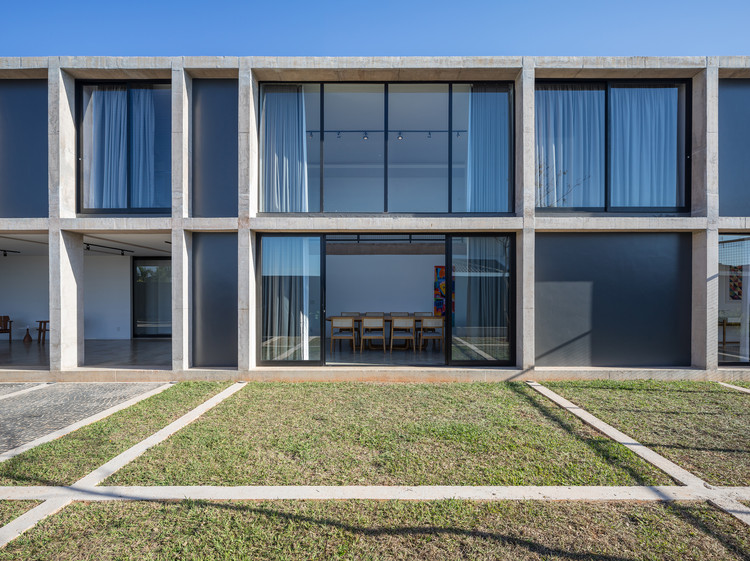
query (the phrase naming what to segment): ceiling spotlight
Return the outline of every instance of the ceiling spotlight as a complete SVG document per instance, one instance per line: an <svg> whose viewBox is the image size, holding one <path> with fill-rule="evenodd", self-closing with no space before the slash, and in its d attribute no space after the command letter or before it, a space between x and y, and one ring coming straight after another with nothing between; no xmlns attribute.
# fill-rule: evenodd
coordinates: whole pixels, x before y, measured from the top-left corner
<svg viewBox="0 0 750 561"><path fill-rule="evenodd" d="M397 139L399 140L403 140L403 137L401 132L399 132L398 135Z"/></svg>
<svg viewBox="0 0 750 561"><path fill-rule="evenodd" d="M310 140L314 139L313 138L313 132L311 131L310 130L309 135Z"/></svg>
<svg viewBox="0 0 750 561"><path fill-rule="evenodd" d="M340 140L342 138L341 136L341 132L339 131L338 130L336 138Z"/></svg>
<svg viewBox="0 0 750 561"><path fill-rule="evenodd" d="M460 131L457 131L457 137L455 138L459 139L461 138Z"/></svg>
<svg viewBox="0 0 750 561"><path fill-rule="evenodd" d="M7 257L7 251L3 251L3 256L6 257Z"/></svg>
<svg viewBox="0 0 750 561"><path fill-rule="evenodd" d="M363 140L365 140L365 141L369 139L367 131L365 131L363 136Z"/></svg>
<svg viewBox="0 0 750 561"><path fill-rule="evenodd" d="M120 250L120 255L123 256L125 255L124 250Z"/></svg>
<svg viewBox="0 0 750 561"><path fill-rule="evenodd" d="M88 251L90 251L90 244L86 244L85 250L86 249Z"/></svg>
<svg viewBox="0 0 750 561"><path fill-rule="evenodd" d="M427 138L430 139L432 138L431 131L428 131L428 133Z"/></svg>

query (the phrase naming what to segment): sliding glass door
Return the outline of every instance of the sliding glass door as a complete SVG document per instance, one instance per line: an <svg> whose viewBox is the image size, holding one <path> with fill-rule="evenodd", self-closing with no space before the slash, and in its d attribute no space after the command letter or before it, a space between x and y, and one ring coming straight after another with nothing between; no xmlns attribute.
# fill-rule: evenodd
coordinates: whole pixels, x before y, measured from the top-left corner
<svg viewBox="0 0 750 561"><path fill-rule="evenodd" d="M317 236L268 236L261 237L261 273L260 292L261 316L260 359L262 363L322 363L321 352L321 338L323 330L321 262L321 238Z"/></svg>
<svg viewBox="0 0 750 561"><path fill-rule="evenodd" d="M449 308L449 324L450 341L448 362L455 365L467 364L509 365L514 364L513 303L513 245L514 237L510 235L496 236L451 236L448 243L450 269L452 273L453 306Z"/></svg>

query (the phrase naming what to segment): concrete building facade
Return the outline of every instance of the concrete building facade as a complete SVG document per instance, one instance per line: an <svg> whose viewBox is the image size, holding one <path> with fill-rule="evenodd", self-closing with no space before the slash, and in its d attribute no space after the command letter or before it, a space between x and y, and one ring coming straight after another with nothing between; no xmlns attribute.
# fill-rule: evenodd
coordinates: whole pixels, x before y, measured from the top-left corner
<svg viewBox="0 0 750 561"><path fill-rule="evenodd" d="M725 212L720 189L720 87L750 80L750 57L437 57L433 58L113 57L47 57L39 58L0 58L0 140L3 136L2 87L34 82L46 89L46 150L40 157L47 164L45 213L21 210L4 213L0 194L0 249L12 252L0 260L0 315L24 316L13 325L12 351L0 369L0 381L234 379L442 381L577 378L750 379L742 360L723 360L730 339L745 337L741 310L727 316L722 306L740 305L745 261L728 261L726 275L720 269L720 243L741 243L750 233L750 201L746 212L733 198ZM282 84L384 84L394 92L401 83L457 84L501 84L510 91L510 202L507 212L287 212L265 212L261 201L263 85ZM462 236L505 236L511 245L512 273L508 273L507 342L512 348L501 363L446 361L442 364L331 364L263 361L260 341L263 328L261 240L279 236L379 236L397 235L445 236L446 248ZM683 87L685 166L683 201L674 208L651 208L551 211L539 207L535 96L540 84L599 83L609 104L619 84L645 85L667 83ZM95 213L82 212L82 87L110 82L137 88L139 83L163 85L169 97L169 207L165 212ZM126 317L136 296L118 257L171 258L169 361L160 368L87 365L85 339L130 339L134 320ZM33 321L49 319L48 363L39 367L14 366L28 323L37 346ZM213 162L206 136L228 132L237 143L231 166L196 166L196 157ZM228 288L207 272L227 268L237 283ZM220 175L228 186L216 187L220 210L212 209L212 177ZM644 333L651 339L667 335L655 353L639 343ZM226 101L196 113L197 102L213 95ZM0 191L25 191L26 186L4 179L0 170ZM572 325L581 331L558 346L556 337ZM231 91L236 92L236 121L227 120L221 109L234 113ZM643 314L630 317L634 299L643 302ZM658 296L652 303L647 296L656 277ZM228 293L231 310L220 308ZM581 302L590 308L578 319ZM741 187L730 192L742 201ZM329 345L323 326L322 347ZM594 271L609 270L601 279ZM99 249L98 261L88 256Z"/></svg>

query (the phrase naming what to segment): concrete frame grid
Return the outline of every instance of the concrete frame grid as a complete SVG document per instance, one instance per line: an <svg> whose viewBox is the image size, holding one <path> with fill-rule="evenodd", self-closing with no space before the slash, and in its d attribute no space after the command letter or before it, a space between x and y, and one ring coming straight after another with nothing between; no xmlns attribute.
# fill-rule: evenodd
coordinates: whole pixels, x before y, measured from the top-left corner
<svg viewBox="0 0 750 561"><path fill-rule="evenodd" d="M750 370L718 366L718 237L720 232L750 232L750 217L720 217L718 191L718 98L719 78L750 78L750 57L351 57L347 58L211 57L64 57L0 58L0 79L46 78L48 82L49 218L0 219L0 234L44 233L49 235L50 337L50 371L0 371L1 381L101 381L197 379L358 380L416 381L431 380L538 380L564 378L750 380ZM428 232L515 232L517 253L516 312L516 366L499 368L315 367L258 367L256 353L256 234L264 232L344 233L348 232L413 233ZM515 82L515 215L507 217L429 216L264 216L258 212L258 83L268 81L360 81L499 80ZM575 79L599 78L692 79L692 148L691 211L689 216L620 216L536 215L535 202L534 120L534 87L536 78ZM692 234L692 291L691 366L682 368L651 368L534 367L534 256L536 232L688 232ZM172 217L135 217L83 216L76 215L76 162L75 83L76 79L172 79ZM168 233L172 241L172 370L83 369L83 234L116 231L131 233ZM193 78L236 78L239 84L238 145L238 216L234 218L192 218L190 206L191 164L191 91ZM234 232L238 234L238 370L191 368L191 240L193 232Z"/></svg>

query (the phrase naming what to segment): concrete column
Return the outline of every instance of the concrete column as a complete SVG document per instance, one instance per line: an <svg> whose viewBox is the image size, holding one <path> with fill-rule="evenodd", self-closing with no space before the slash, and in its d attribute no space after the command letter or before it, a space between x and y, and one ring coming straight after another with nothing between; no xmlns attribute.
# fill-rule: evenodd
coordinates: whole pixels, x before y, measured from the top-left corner
<svg viewBox="0 0 750 561"><path fill-rule="evenodd" d="M191 234L184 230L184 219L188 218L191 212L190 193L192 160L191 145L191 98L192 80L183 67L181 59L176 59L172 66L172 230L171 234L172 264L172 368L176 371L183 371L189 369L191 362L191 289L191 278L189 262Z"/></svg>
<svg viewBox="0 0 750 561"><path fill-rule="evenodd" d="M84 354L84 298L83 287L84 271L83 234L54 229L49 232L50 306L50 370L55 371L69 370L83 364Z"/></svg>
<svg viewBox="0 0 750 561"><path fill-rule="evenodd" d="M534 92L535 82L534 59L530 57L524 57L522 70L515 83L516 99L516 191L517 211L523 218L523 228L517 240L517 336L517 365L525 370L533 368L535 359L534 298L535 204L535 189L536 171L534 141Z"/></svg>
<svg viewBox="0 0 750 561"><path fill-rule="evenodd" d="M48 142L49 210L51 219L76 217L76 136L75 113L75 79L59 68L59 58L50 58L50 66L48 72Z"/></svg>
<svg viewBox="0 0 750 561"><path fill-rule="evenodd" d="M239 194L238 209L239 213L238 230L238 370L241 372L256 368L256 335L255 242L255 235L249 229L250 219L258 215L258 158L257 101L258 84L253 74L249 58L241 58L239 65L239 120L238 124L239 138L239 173L238 180Z"/></svg>
<svg viewBox="0 0 750 561"><path fill-rule="evenodd" d="M191 233L180 229L173 229L171 234L172 246L172 365L173 371L185 371L191 366L192 332L191 304L192 300L192 278L190 266L191 246Z"/></svg>

